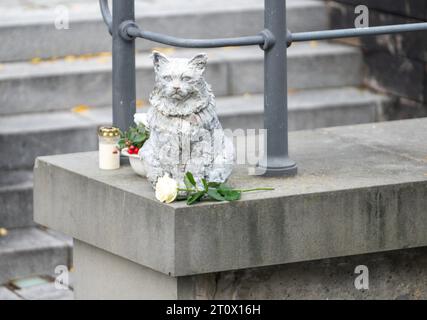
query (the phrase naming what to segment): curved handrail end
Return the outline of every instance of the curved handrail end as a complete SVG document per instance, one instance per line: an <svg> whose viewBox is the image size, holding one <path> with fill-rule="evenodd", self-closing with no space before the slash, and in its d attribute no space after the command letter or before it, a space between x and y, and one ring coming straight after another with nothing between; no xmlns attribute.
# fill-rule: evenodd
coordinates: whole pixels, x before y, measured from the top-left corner
<svg viewBox="0 0 427 320"><path fill-rule="evenodd" d="M103 19L108 28L110 35L112 35L112 16L109 8L108 1L109 0L99 0L100 7Z"/></svg>

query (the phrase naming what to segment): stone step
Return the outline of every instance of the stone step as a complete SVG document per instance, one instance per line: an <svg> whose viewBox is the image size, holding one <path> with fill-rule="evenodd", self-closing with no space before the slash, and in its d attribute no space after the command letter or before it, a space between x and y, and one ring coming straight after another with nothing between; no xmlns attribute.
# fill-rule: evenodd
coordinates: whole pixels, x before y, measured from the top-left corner
<svg viewBox="0 0 427 320"><path fill-rule="evenodd" d="M2 0L0 6L0 38L2 42L0 49L0 61L4 62L29 60L36 57L47 58L57 56L77 55L108 51L111 49L111 38L102 20L97 0L59 0L51 1L29 0L22 2ZM136 13L138 24L147 29L181 37L210 38L258 34L263 28L263 10L264 0L197 0L187 1L165 0L137 0L136 5ZM305 31L326 29L328 25L326 9L324 3L311 0L288 0L288 24L290 29L294 31ZM69 29L57 29L54 21L64 13L69 16ZM138 50L147 50L160 45L149 41L137 40L137 46Z"/></svg>
<svg viewBox="0 0 427 320"><path fill-rule="evenodd" d="M22 300L20 297L11 290L10 289L3 286L1 287L0 288L0 301L13 300Z"/></svg>
<svg viewBox="0 0 427 320"><path fill-rule="evenodd" d="M97 119L90 119L89 115L83 116L74 112L55 112L53 113L42 113L0 117L0 148L2 151L2 156L0 159L0 169L31 169L34 164L34 160L36 156L46 154L57 154L96 149L98 142L96 131L97 126L103 124L101 120ZM105 124L111 123L110 119L108 119ZM94 114L90 112L90 117Z"/></svg>
<svg viewBox="0 0 427 320"><path fill-rule="evenodd" d="M111 107L90 109L80 113L68 112L43 113L12 116L5 116L0 118L0 149L5 151L0 160L0 169L32 168L36 156L95 150L97 149L97 141L96 128L100 125L111 123ZM377 121L381 115L386 99L380 96L354 88L334 88L336 89L305 90L289 93L290 127L293 130L307 129ZM262 124L262 95L247 95L242 97L229 97L217 98L218 113L225 128L237 129L260 128ZM144 112L148 108L141 108L137 111Z"/></svg>
<svg viewBox="0 0 427 320"><path fill-rule="evenodd" d="M18 296L24 300L74 300L74 295L72 290L64 288L65 289L60 289L56 288L54 282L50 282L45 284L17 290L14 293Z"/></svg>
<svg viewBox="0 0 427 320"><path fill-rule="evenodd" d="M111 105L111 55L101 55L82 59L63 59L33 63L14 63L4 64L0 74L0 115L58 110L69 110L77 105L106 106ZM289 49L288 68L289 87L293 89L304 89L359 85L361 81L361 55L357 48L335 44L313 42L296 44ZM263 52L257 47L233 48L206 49L210 59L206 77L217 96L227 96L263 92ZM137 55L137 99L146 100L153 87L153 69L149 51ZM201 50L190 49L180 50L169 49L168 53L173 56L182 57L191 57Z"/></svg>
<svg viewBox="0 0 427 320"><path fill-rule="evenodd" d="M0 171L0 227L9 229L14 228L18 228L34 226L33 215L33 194L32 190L33 186L32 179L32 171L27 170L15 171Z"/></svg>
<svg viewBox="0 0 427 320"><path fill-rule="evenodd" d="M72 263L71 250L72 243L70 239L53 231L48 231L35 227L27 228L10 229L5 237L0 237L0 285L13 279L25 277L33 275L55 275L55 267L59 265L71 266Z"/></svg>
<svg viewBox="0 0 427 320"><path fill-rule="evenodd" d="M296 91L288 94L289 114L289 130L294 131L365 123L376 122L383 119L384 110L390 102L388 98L382 95L375 94L368 91L352 87L339 88ZM264 110L263 101L263 95L244 95L246 96L225 98L218 100L217 110L224 128L230 128L234 130L240 128L244 129L249 128L258 129L263 128L263 114Z"/></svg>

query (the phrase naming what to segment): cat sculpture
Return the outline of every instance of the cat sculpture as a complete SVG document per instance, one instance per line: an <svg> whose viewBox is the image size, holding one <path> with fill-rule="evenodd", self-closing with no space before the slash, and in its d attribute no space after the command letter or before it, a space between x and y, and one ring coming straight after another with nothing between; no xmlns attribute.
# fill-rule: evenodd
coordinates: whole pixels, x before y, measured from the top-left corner
<svg viewBox="0 0 427 320"><path fill-rule="evenodd" d="M204 79L204 75L207 65L207 54L199 54L191 59L175 58L169 58L158 52L152 53L155 75L155 86L150 96L150 107L143 121L150 132L150 136L142 148L141 155L146 167L148 179L154 187L158 179L166 174L177 181L180 187L184 187L183 183L186 172L191 172L200 186L202 178L210 182L224 183L232 172L234 160L234 147L231 139L225 135L217 115L215 107L215 98L210 86ZM138 122L138 114L135 117Z"/></svg>

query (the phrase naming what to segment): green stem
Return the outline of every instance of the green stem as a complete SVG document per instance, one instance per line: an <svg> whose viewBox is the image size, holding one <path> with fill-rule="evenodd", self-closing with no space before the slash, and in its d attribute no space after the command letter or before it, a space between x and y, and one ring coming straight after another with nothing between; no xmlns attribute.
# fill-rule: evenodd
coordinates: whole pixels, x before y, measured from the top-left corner
<svg viewBox="0 0 427 320"><path fill-rule="evenodd" d="M276 190L273 188L255 188L251 189L232 189L233 191L242 192L242 193L245 192L262 191L271 191ZM186 189L178 188L178 191L188 192L192 192L196 191L197 192L199 190L195 189ZM209 188L212 189L216 189L214 188Z"/></svg>
<svg viewBox="0 0 427 320"><path fill-rule="evenodd" d="M256 188L252 189L234 189L234 191L243 192L241 193L245 192L262 191L271 191L276 189L273 188Z"/></svg>

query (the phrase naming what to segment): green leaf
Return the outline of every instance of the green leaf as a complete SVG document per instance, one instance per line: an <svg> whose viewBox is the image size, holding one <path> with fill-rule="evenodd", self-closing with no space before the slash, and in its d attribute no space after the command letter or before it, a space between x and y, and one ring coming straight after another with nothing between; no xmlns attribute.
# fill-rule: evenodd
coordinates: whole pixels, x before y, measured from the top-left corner
<svg viewBox="0 0 427 320"><path fill-rule="evenodd" d="M196 187L196 182L192 173L191 172L187 172L185 175L184 180L184 182L188 188L187 182L192 186Z"/></svg>
<svg viewBox="0 0 427 320"><path fill-rule="evenodd" d="M136 132L133 132L133 130L130 134L130 139L133 143L137 137L137 136Z"/></svg>
<svg viewBox="0 0 427 320"><path fill-rule="evenodd" d="M207 192L208 196L214 200L218 201L222 201L226 200L225 197L224 197L215 189L209 189Z"/></svg>
<svg viewBox="0 0 427 320"><path fill-rule="evenodd" d="M217 189L220 194L224 196L226 196L224 195L233 189L229 187L224 184L220 184Z"/></svg>
<svg viewBox="0 0 427 320"><path fill-rule="evenodd" d="M217 182L209 182L208 185L208 187L214 188L218 188L221 184Z"/></svg>
<svg viewBox="0 0 427 320"><path fill-rule="evenodd" d="M144 142L144 139L140 137L136 138L133 142L136 144L138 144Z"/></svg>
<svg viewBox="0 0 427 320"><path fill-rule="evenodd" d="M126 138L129 140L131 140L131 131L127 131L126 134Z"/></svg>
<svg viewBox="0 0 427 320"><path fill-rule="evenodd" d="M205 191L200 191L191 195L187 198L187 205L191 205L201 200L204 195L205 195Z"/></svg>
<svg viewBox="0 0 427 320"><path fill-rule="evenodd" d="M187 197L182 195L178 195L176 199L174 200L177 201L182 201L187 200Z"/></svg>
<svg viewBox="0 0 427 320"><path fill-rule="evenodd" d="M201 180L203 184L205 191L207 192L209 188L208 184L206 180L207 179L202 178L202 180Z"/></svg>
<svg viewBox="0 0 427 320"><path fill-rule="evenodd" d="M235 201L240 199L241 197L241 193L240 191L232 190L228 190L224 195L225 199L228 201Z"/></svg>
<svg viewBox="0 0 427 320"><path fill-rule="evenodd" d="M119 149L121 150L125 148L126 146L126 144L125 139L120 139L118 142Z"/></svg>
<svg viewBox="0 0 427 320"><path fill-rule="evenodd" d="M121 134L121 138L125 140L124 141L119 143L119 147L122 149L128 146L129 145L133 145L136 147L140 148L142 147L149 137L149 131L146 130L145 126L141 125L136 126L138 127L129 127L127 131L123 133L122 131Z"/></svg>

